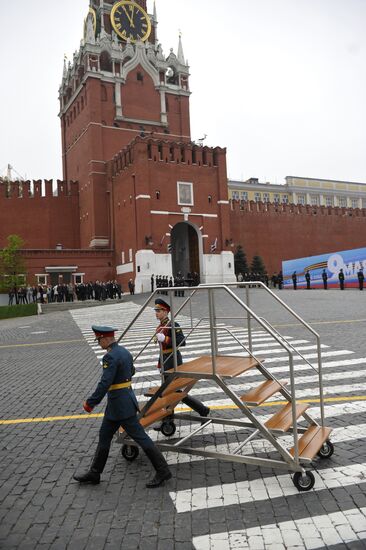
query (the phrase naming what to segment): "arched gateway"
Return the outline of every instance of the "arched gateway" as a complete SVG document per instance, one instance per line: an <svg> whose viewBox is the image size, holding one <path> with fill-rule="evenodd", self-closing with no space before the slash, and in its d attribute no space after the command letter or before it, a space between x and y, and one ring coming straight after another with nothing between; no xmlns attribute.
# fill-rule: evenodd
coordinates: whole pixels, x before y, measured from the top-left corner
<svg viewBox="0 0 366 550"><path fill-rule="evenodd" d="M175 277L179 271L185 279L189 273L197 273L200 277L201 273L201 264L200 259L202 256L202 236L200 230L193 224L187 221L188 222L180 222L175 225L171 232L171 244L172 272Z"/></svg>

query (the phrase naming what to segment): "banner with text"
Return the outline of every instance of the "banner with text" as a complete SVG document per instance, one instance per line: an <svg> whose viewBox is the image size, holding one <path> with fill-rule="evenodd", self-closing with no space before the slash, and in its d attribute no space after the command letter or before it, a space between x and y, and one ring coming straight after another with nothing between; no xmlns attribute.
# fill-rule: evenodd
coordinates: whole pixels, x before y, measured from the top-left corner
<svg viewBox="0 0 366 550"><path fill-rule="evenodd" d="M284 282L284 288L293 289L293 276L296 275L297 286L305 289L307 285L305 277L306 272L309 271L311 288L323 288L323 281L324 273L326 274L327 284L328 288L332 288L339 287L339 273L342 268L345 279L345 288L358 287L358 272L361 270L366 272L366 248L354 249L291 260L283 261L282 267Z"/></svg>

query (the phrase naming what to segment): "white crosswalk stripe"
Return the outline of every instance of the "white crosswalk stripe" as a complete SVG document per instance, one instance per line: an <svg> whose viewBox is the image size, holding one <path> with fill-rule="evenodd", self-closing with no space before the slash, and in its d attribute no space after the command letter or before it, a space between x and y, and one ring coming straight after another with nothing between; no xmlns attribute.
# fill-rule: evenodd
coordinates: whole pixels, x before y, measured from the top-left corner
<svg viewBox="0 0 366 550"><path fill-rule="evenodd" d="M306 538L305 527L309 529L309 517L306 526L298 522L282 522L246 529L215 533L193 538L195 550L221 550L239 548L286 548L294 546L302 548L303 540L307 540L306 548L313 549L322 548L327 540L326 521L329 521L329 544L340 544L346 539L351 542L366 534L365 508L345 509L343 518L338 513L311 517L314 534ZM269 499L284 499L299 494L289 474L276 472L271 475L233 483L222 483L212 486L199 486L195 484L189 489L169 493L178 514L194 514L206 509L218 509L225 515L225 507L254 503L258 506ZM324 387L324 395L345 398L351 394L364 395L366 388L366 357L357 357L351 349L332 349L322 344L322 362ZM91 308L71 311L72 315L97 358L101 359L105 352L95 344L91 324L105 324L118 327L117 338L140 309L137 305L130 303L99 308ZM316 344L313 340L285 336L302 354L303 358L295 355L294 362L296 377L296 399L318 398L318 376L304 358L315 366L317 361ZM366 463L340 465L336 462L324 461L315 473L316 483L313 491L317 492L346 487L359 486L366 481ZM337 445L347 445L364 437L366 424L357 419L359 415L366 412L366 403L361 397L357 401L326 404L326 417L336 419L348 414L355 419L350 426L334 428L330 439ZM266 360L264 364L277 378L288 380L288 355L281 345L261 329L252 331L253 353ZM142 395L149 387L159 385L161 377L157 366L158 348L152 342L135 362L137 371L134 377L134 388L141 402L147 401ZM239 428L212 424L205 428L205 449L226 453L232 451L238 444L236 433ZM152 308L147 308L135 326L135 330L127 334L121 343L135 355L153 334L157 324ZM234 405L211 381L201 381L189 392L211 407L223 408ZM194 333L188 339L186 347L181 350L184 363L210 352L210 332L206 322L198 333ZM246 352L226 330L219 330L218 337L220 353L236 356L247 356ZM236 380L229 385L240 396L263 380L255 368ZM207 459L201 457L169 452L166 457L170 465L182 466L186 463L196 463ZM255 439L245 449L245 454L273 452L273 447L264 439ZM231 333L248 347L248 333L245 327L231 327ZM188 435L191 429L190 423L177 423L179 438ZM178 319L186 335L189 331L190 319L181 315ZM311 405L307 412L316 420L320 418L319 406ZM255 411L263 421L269 418L268 408L263 407ZM161 433L151 432L153 440L168 441ZM280 439L292 447L292 436L287 435ZM198 433L188 444L195 443L201 445ZM215 411L214 416L225 416L225 411ZM349 529L347 536L339 530L342 526ZM273 396L270 401L283 400L282 396ZM182 404L176 410L187 410ZM215 436L220 436L219 442L215 442ZM267 541L270 532L271 542ZM300 532L301 537L295 542Z"/></svg>
<svg viewBox="0 0 366 550"><path fill-rule="evenodd" d="M314 516L306 520L286 521L265 525L263 539L261 535L261 530L257 527L240 530L234 530L227 533L216 533L194 537L193 542L196 550L221 550L262 548L267 545L278 550L289 548L303 548L303 542L301 534L305 534L306 550L324 549L324 543L328 545L344 544L344 532L347 531L347 544L362 540L358 535L364 530L366 521L366 507L362 508L351 508L344 513L336 512L321 516Z"/></svg>
<svg viewBox="0 0 366 550"><path fill-rule="evenodd" d="M244 504L250 502L264 500L271 498L282 497L299 494L288 473L274 476L259 478L252 481L243 481L235 483L222 484L208 487L197 487L188 490L171 492L170 494L178 513L198 511L202 509L238 504ZM317 491L360 484L366 480L366 463L361 464L326 468L316 472L316 483L313 490Z"/></svg>

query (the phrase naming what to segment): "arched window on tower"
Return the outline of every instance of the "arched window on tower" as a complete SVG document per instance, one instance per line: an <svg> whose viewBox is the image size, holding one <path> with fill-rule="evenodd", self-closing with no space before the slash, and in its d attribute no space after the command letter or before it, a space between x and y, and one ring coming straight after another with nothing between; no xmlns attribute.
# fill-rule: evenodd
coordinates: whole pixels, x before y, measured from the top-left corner
<svg viewBox="0 0 366 550"><path fill-rule="evenodd" d="M163 148L162 144L159 144L158 146L159 160L163 160Z"/></svg>
<svg viewBox="0 0 366 550"><path fill-rule="evenodd" d="M108 97L107 94L107 90L106 86L102 85L101 88L101 100L103 101L107 101Z"/></svg>
<svg viewBox="0 0 366 550"><path fill-rule="evenodd" d="M112 72L113 70L112 66L112 62L110 54L106 51L103 51L100 56L100 67L101 71L108 72Z"/></svg>

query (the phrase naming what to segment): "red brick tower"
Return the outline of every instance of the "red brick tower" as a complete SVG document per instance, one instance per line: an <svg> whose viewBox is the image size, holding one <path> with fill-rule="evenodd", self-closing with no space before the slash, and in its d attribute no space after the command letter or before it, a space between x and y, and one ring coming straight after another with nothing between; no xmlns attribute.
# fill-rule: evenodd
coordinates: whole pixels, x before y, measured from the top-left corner
<svg viewBox="0 0 366 550"><path fill-rule="evenodd" d="M208 280L210 270L205 264L204 254L220 253L230 239L225 152L215 154L215 159L222 159L215 165L212 160L214 154L202 151L190 157L192 146L190 131L189 98L189 69L184 56L180 37L177 54L170 50L168 57L164 55L157 36L157 19L155 7L151 15L147 14L146 0L105 2L101 0L91 0L84 30L84 38L71 63L65 65L60 95L64 178L80 181L80 238L82 247L115 249L117 274L123 279L136 277L138 286L143 287L150 276L149 269L143 273L136 255L143 258L147 248L149 254L161 255L162 250L151 237L159 223L167 239L170 225L173 229L177 222L187 222L187 226L181 226L177 232L180 250L191 248L191 252L172 262L170 254L148 262L154 273L170 274L177 271L199 271L202 280ZM165 227L155 210L154 201L164 196L165 209L172 214L174 221ZM233 273L232 253L228 250L230 261L220 266L221 279ZM130 179L121 178L114 158L123 158L124 172L131 171ZM121 200L135 207L129 212L125 210L121 219ZM210 233L206 232L202 219L211 219ZM126 236L134 226L138 227L127 243ZM202 166L213 167L212 171L195 171ZM199 207L201 219L192 212ZM143 153L138 141L146 142ZM201 189L205 194L205 200L199 199ZM192 224L194 215L198 224ZM187 201L182 197L185 191ZM130 267L123 267L125 261ZM210 157L210 166L206 161Z"/></svg>

